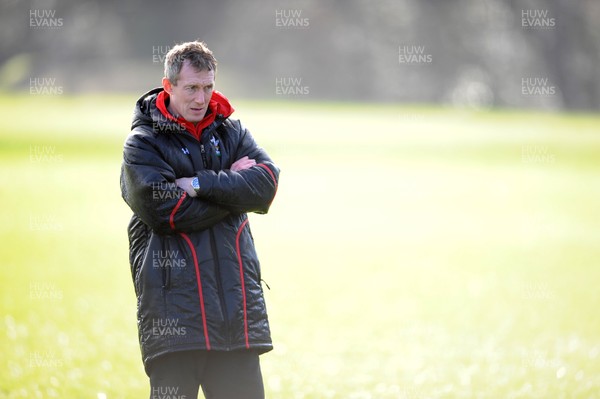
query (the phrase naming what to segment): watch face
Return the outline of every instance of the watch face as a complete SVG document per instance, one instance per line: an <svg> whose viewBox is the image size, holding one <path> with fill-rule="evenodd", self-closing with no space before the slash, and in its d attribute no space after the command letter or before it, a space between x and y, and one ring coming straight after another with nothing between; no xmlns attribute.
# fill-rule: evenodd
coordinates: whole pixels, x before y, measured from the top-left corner
<svg viewBox="0 0 600 399"><path fill-rule="evenodd" d="M192 181L191 184L194 189L197 190L200 188L199 184L199 180L196 176Z"/></svg>

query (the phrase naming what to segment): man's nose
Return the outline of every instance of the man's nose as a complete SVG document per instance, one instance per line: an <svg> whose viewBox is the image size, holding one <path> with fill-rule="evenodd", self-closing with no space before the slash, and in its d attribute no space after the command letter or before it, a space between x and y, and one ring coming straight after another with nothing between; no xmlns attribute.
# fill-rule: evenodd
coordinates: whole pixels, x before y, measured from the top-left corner
<svg viewBox="0 0 600 399"><path fill-rule="evenodd" d="M196 95L194 100L198 103L198 104L203 106L205 103L205 96L203 92L201 91L197 94Z"/></svg>

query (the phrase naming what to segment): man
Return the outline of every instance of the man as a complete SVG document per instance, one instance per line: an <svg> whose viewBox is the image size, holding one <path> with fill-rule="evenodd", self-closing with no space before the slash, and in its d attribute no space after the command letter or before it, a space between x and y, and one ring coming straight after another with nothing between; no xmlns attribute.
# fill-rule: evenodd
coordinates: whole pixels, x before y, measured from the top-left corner
<svg viewBox="0 0 600 399"><path fill-rule="evenodd" d="M233 110L228 100L214 89L217 61L203 42L189 42L174 46L166 56L163 87L149 91L136 102L131 132L125 143L121 177L122 196L134 213L128 227L131 270L137 297L139 338L146 372L150 378L151 398L171 397L195 399L201 386L206 398L243 399L264 398L264 391L258 355L273 349L261 284L261 271L247 217L248 212L267 213L277 189L279 170L240 122L229 118Z"/></svg>

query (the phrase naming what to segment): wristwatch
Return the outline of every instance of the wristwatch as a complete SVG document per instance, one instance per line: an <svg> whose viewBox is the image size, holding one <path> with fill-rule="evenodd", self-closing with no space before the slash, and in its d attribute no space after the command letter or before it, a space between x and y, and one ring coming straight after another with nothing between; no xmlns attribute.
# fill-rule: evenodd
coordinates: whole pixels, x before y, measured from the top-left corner
<svg viewBox="0 0 600 399"><path fill-rule="evenodd" d="M199 181L198 177L194 177L191 182L191 185L193 189L197 192L198 192L200 188Z"/></svg>

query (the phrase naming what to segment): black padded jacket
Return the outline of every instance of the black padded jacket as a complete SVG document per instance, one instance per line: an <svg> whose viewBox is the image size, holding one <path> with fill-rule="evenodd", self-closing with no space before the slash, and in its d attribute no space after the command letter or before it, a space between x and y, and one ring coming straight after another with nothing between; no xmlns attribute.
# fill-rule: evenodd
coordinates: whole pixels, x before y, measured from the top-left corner
<svg viewBox="0 0 600 399"><path fill-rule="evenodd" d="M136 103L131 131L125 143L120 183L123 198L134 213L128 227L131 272L137 297L139 339L146 372L152 359L165 353L195 349L223 351L253 349L262 353L273 349L261 282L261 270L247 216L247 212L266 213L277 191L279 170L240 122L229 118L233 109L226 98L218 92L213 93L209 108L215 120L203 129L198 139L172 117L157 108L157 96L163 89L154 89L142 96ZM192 198L176 185L175 178L198 176L200 185L199 196ZM232 163L245 156L255 159L257 164L251 168L237 172L230 170Z"/></svg>

